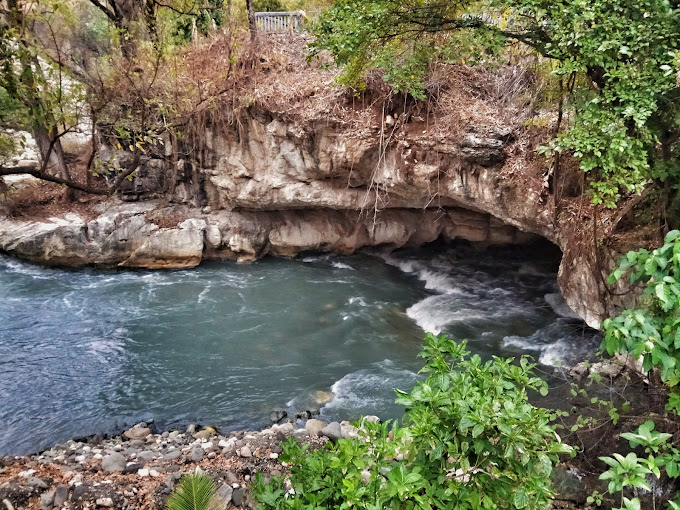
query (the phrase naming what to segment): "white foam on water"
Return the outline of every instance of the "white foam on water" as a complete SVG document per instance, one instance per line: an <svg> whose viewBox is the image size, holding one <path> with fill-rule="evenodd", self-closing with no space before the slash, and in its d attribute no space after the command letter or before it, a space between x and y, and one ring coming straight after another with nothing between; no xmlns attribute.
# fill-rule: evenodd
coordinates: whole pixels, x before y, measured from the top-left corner
<svg viewBox="0 0 680 510"><path fill-rule="evenodd" d="M345 269L354 270L354 268L346 263L336 261L332 263L332 265L333 267L339 269Z"/></svg>
<svg viewBox="0 0 680 510"><path fill-rule="evenodd" d="M322 411L345 409L355 409L378 408L384 405L386 396L392 396L395 389L403 389L408 390L417 381L417 374L411 371L397 368L389 359L375 364L370 368L349 373L333 384L331 388L333 399L322 407Z"/></svg>
<svg viewBox="0 0 680 510"><path fill-rule="evenodd" d="M36 279L48 279L53 277L54 269L36 266L22 262L21 261L4 256L0 257L0 262L7 268L8 272L32 277Z"/></svg>
<svg viewBox="0 0 680 510"><path fill-rule="evenodd" d="M538 362L543 365L552 366L570 367L572 363L588 358L597 348L598 338L594 332L589 333L585 336L579 335L577 330L570 330L564 320L557 320L538 330L533 334L527 337L515 336L506 336L501 343L504 348L509 347L525 351L535 351L538 355Z"/></svg>
<svg viewBox="0 0 680 510"><path fill-rule="evenodd" d="M352 297L348 299L348 304L353 305L353 304L357 304L360 306L364 307L369 306L361 296L356 296L358 297Z"/></svg>
<svg viewBox="0 0 680 510"><path fill-rule="evenodd" d="M208 285L200 292L198 296L197 303L200 304L205 300L208 295L210 289L210 285Z"/></svg>

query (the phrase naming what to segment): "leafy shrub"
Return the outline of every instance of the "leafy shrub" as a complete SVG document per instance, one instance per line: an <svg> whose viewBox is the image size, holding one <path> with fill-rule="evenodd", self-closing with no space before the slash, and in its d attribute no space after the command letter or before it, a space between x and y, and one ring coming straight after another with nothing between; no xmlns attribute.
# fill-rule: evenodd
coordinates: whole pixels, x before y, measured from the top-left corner
<svg viewBox="0 0 680 510"><path fill-rule="evenodd" d="M279 477L266 484L261 475L257 477L254 495L264 509L351 508L379 509L388 508L411 509L545 509L552 498L550 475L560 453L571 453L572 449L561 442L552 425L550 411L533 407L527 400L527 389L547 393L546 383L532 374L533 365L524 357L515 365L512 359L495 358L485 363L477 355L470 357L465 344L428 334L421 356L427 360L422 372L428 376L409 393L398 392L397 402L407 407L403 425L360 423L360 439L344 439L309 454L293 441L285 443L282 459L292 464L289 478Z"/></svg>
<svg viewBox="0 0 680 510"><path fill-rule="evenodd" d="M672 438L672 434L655 431L655 424L650 420L639 426L636 432L624 433L619 436L628 440L631 448L642 446L647 457L640 457L633 451L624 456L615 452L612 457L600 457L610 468L601 475L599 479L608 481L608 492L614 494L619 492L622 508L614 510L640 510L641 506L640 500L636 497L630 499L624 496L624 490L629 488L654 491L648 480L648 475L653 475L656 479L661 478L661 468L669 478L680 478L680 451L667 441ZM605 494L596 493L587 500L600 504ZM668 508L672 510L680 510L679 502L668 501Z"/></svg>
<svg viewBox="0 0 680 510"><path fill-rule="evenodd" d="M642 359L644 370L658 369L662 381L671 388L676 388L680 382L680 231L675 230L666 234L664 246L650 252L644 249L629 252L621 261L619 267L610 275L609 282L613 283L629 273L630 284L642 283L645 287L642 297L644 309L625 310L619 316L603 321L604 335L603 347L609 354L624 353ZM669 397L669 409L680 410L680 395L675 392Z"/></svg>

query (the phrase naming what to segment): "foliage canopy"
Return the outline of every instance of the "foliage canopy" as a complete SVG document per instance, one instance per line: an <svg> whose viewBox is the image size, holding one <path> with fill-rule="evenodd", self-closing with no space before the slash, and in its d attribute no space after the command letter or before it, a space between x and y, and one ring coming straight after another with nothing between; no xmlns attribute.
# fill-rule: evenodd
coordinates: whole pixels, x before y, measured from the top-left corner
<svg viewBox="0 0 680 510"><path fill-rule="evenodd" d="M556 64L554 74L558 76L582 75L582 85L573 90L568 103L572 116L566 129L544 150L570 153L579 158L582 170L590 175L594 202L614 207L622 194L641 191L652 179L669 180L675 185L680 174L678 163L680 130L680 91L676 78L680 56L680 11L677 2L666 0L599 0L496 0L443 2L439 0L337 0L315 26L315 51L328 50L344 69L339 82L361 88L363 72L371 68L382 69L387 80L395 89L420 98L425 97L425 78L432 63L496 64L507 46L522 43Z"/></svg>

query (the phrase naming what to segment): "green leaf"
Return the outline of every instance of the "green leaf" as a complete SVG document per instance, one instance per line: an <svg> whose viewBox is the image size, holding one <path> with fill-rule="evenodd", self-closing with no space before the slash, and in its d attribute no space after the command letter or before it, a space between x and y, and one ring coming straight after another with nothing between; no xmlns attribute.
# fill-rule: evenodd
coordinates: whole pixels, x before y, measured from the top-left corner
<svg viewBox="0 0 680 510"><path fill-rule="evenodd" d="M530 503L530 499L524 490L519 490L514 493L513 498L513 505L518 509L526 508Z"/></svg>
<svg viewBox="0 0 680 510"><path fill-rule="evenodd" d="M183 476L177 487L168 499L167 506L167 510L209 510L210 505L216 490L215 482L207 475L196 473Z"/></svg>

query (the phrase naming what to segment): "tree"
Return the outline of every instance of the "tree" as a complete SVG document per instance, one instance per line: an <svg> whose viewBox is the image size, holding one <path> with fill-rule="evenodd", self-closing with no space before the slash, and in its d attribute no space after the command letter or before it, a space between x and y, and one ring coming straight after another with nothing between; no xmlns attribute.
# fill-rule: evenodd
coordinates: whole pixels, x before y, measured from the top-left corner
<svg viewBox="0 0 680 510"><path fill-rule="evenodd" d="M667 180L674 186L680 176L678 140L680 136L680 89L675 77L680 56L680 14L677 1L659 0L628 1L550 0L486 0L480 4L466 0L447 2L436 0L338 0L313 28L318 40L313 45L316 51L329 50L344 69L340 82L360 87L362 74L368 68L382 69L388 82L396 89L424 98L424 78L432 62L491 63L508 44L521 43L530 47L543 57L557 61L556 75L581 75L583 84L574 91L570 105L574 113L571 123L545 151L569 152L579 158L582 170L590 175L594 202L614 207L622 194L641 191L652 179Z"/></svg>

